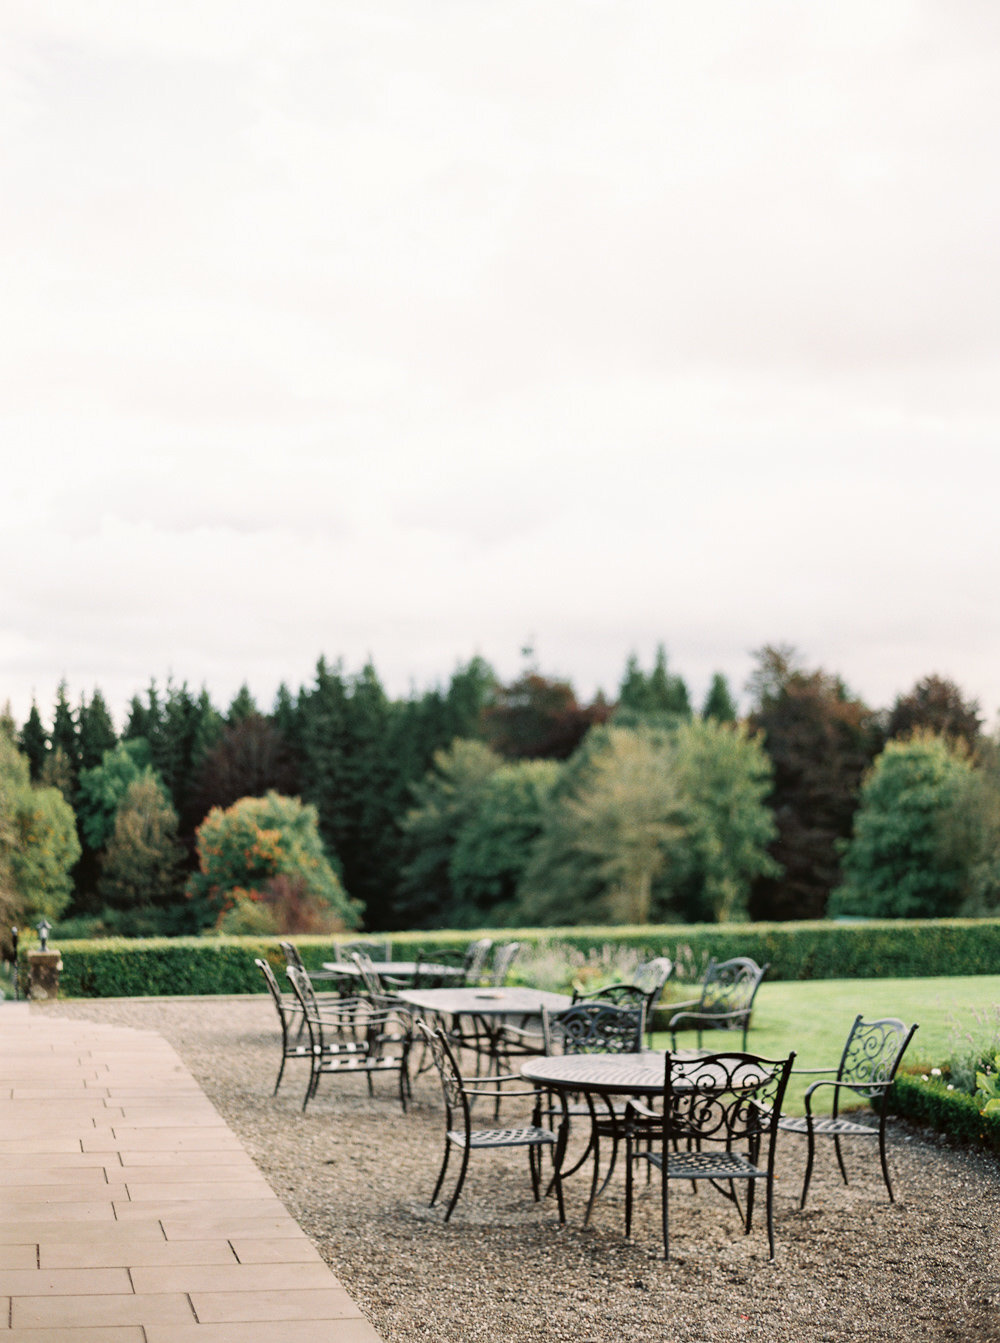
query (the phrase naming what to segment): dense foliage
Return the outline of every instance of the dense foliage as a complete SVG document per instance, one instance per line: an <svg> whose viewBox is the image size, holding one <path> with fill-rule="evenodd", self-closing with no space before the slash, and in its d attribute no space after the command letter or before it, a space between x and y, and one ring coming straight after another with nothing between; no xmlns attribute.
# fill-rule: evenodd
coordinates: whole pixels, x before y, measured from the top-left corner
<svg viewBox="0 0 1000 1343"><path fill-rule="evenodd" d="M227 809L213 808L197 831L199 869L188 878L187 893L223 931L268 933L304 930L288 918L293 900L300 906L307 924L325 931L336 931L359 924L359 909L348 898L324 851L315 808L271 791L262 798L243 798Z"/></svg>
<svg viewBox="0 0 1000 1343"><path fill-rule="evenodd" d="M219 925L263 932L283 922L320 929L333 907L299 872L276 868L255 885L202 883L197 835L209 815L270 794L297 799L314 815L318 846L348 911L372 930L671 919L678 922L807 918L849 908L835 887L852 889L851 910L937 908L984 916L1000 910L1000 745L981 731L978 708L942 677L926 677L885 711L871 710L826 670L805 668L788 648L762 649L750 687L751 713L742 723L729 683L717 673L699 711L661 646L650 668L629 657L614 701L580 702L566 678L544 676L526 648L526 668L507 685L478 657L457 668L448 683L393 700L370 662L355 673L321 657L312 682L296 691L283 684L267 712L244 685L224 710L207 693L168 681L133 697L120 738L99 690L73 704L65 682L58 689L49 728L34 704L20 729L7 721L8 753L0 765L0 920L4 925L60 915L60 933L190 933ZM953 875L951 894L940 903L885 904L882 893L898 885L898 853L875 844L863 872L858 847L872 822L857 813L863 780L888 739L905 748L916 729L932 731L947 753L967 749L951 803L934 808L932 868ZM882 807L885 827L904 825L910 801L899 791ZM208 896L210 888L255 894Z"/></svg>

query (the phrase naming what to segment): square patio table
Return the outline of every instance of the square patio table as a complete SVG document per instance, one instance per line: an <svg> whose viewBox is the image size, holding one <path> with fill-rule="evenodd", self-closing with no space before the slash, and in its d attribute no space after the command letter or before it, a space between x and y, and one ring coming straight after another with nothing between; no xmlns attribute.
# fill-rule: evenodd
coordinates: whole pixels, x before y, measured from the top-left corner
<svg viewBox="0 0 1000 1343"><path fill-rule="evenodd" d="M568 1007L573 1000L568 995L518 986L492 989L474 988L403 989L395 992L394 996L400 1003L414 1009L417 1014L433 1018L449 1017L453 1023L463 1016L473 1018L487 1043L487 1052L492 1073L499 1073L503 1022L513 1017L523 1021L541 1017L543 1009L554 1013Z"/></svg>

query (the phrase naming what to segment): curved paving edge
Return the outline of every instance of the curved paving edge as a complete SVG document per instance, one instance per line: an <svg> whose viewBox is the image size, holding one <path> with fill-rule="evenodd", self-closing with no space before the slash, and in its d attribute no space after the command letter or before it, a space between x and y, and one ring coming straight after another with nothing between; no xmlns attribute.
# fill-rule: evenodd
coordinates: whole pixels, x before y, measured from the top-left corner
<svg viewBox="0 0 1000 1343"><path fill-rule="evenodd" d="M0 1004L0 1343L322 1343L383 1343L266 1182L242 1146L166 1041L153 1032L31 1014L26 1004Z"/></svg>

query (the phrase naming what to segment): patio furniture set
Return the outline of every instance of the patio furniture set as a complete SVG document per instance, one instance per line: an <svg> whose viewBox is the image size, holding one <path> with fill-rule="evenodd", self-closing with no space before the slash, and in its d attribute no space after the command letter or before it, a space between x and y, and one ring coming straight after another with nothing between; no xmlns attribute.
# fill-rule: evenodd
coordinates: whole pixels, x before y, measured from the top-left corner
<svg viewBox="0 0 1000 1343"><path fill-rule="evenodd" d="M303 1111L314 1097L321 1077L333 1073L363 1073L371 1093L375 1074L395 1073L403 1111L412 1097L411 1072L435 1067L445 1100L444 1156L430 1201L435 1206L442 1192L453 1152L459 1152L458 1172L444 1213L447 1222L457 1206L472 1152L507 1147L526 1148L534 1199L543 1196L542 1152L551 1156L551 1175L544 1191L555 1195L560 1223L565 1221L564 1181L589 1163L591 1174L584 1224L624 1153L626 1238L631 1235L637 1170L659 1171L664 1256L669 1255L669 1188L672 1181L706 1182L735 1204L747 1235L752 1229L756 1184L763 1183L770 1258L774 1258L773 1196L776 1137L781 1130L801 1134L808 1142L800 1206L806 1203L818 1137L832 1137L841 1175L847 1184L841 1141L862 1137L877 1139L882 1173L890 1201L894 1200L886 1153L886 1096L916 1028L896 1019L854 1020L838 1064L806 1089L804 1116L781 1111L796 1055L770 1060L746 1052L754 998L767 969L746 958L708 963L697 998L671 1004L666 1023L670 1050L653 1050L653 1014L673 966L661 957L640 966L632 982L572 996L504 984L519 944L494 945L481 938L458 959L436 957L393 962L388 944L348 944L319 972L307 972L293 943L282 942L291 994L284 994L267 960L258 959L281 1024L282 1052L274 1093L278 1094L288 1059L310 1060ZM504 1101L515 1096L531 1102L531 1121L504 1126L499 1119ZM703 1048L703 1036L722 1030L741 1035L741 1049L712 1052ZM877 1125L858 1122L852 1108L860 1101L877 1113ZM473 1124L475 1105L492 1108L492 1127ZM697 1048L677 1049L679 1033L694 1032ZM828 1114L815 1107L826 1090L832 1099Z"/></svg>

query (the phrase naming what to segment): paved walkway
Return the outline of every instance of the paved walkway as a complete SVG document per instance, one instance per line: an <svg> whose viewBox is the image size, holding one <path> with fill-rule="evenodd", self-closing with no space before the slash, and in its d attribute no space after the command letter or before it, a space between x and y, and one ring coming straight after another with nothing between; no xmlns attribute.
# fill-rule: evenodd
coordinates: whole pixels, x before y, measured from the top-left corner
<svg viewBox="0 0 1000 1343"><path fill-rule="evenodd" d="M0 1343L380 1343L380 1339L262 1177L255 1165L169 1045L156 1033L45 1016L23 1004L1 1003L0 1008Z"/></svg>

